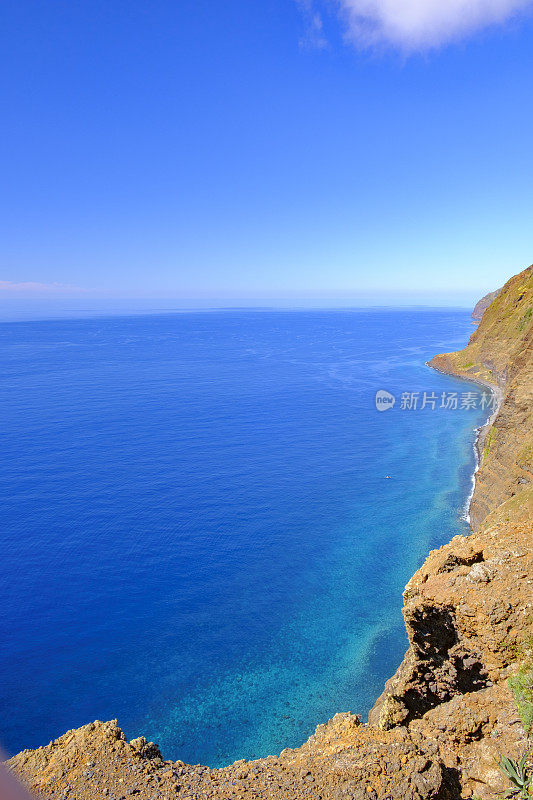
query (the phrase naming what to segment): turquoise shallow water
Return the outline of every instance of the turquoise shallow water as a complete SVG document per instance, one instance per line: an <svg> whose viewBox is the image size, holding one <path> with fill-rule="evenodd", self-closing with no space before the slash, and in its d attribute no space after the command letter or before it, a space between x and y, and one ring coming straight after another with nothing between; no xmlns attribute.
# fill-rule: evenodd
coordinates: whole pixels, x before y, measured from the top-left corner
<svg viewBox="0 0 533 800"><path fill-rule="evenodd" d="M0 704L0 739L11 752L43 744L68 729L96 718L118 718L128 737L143 734L159 742L165 756L217 766L242 757L264 756L298 744L338 710L365 714L402 657L407 644L401 616L401 591L429 550L468 528L461 518L474 466L474 429L487 415L479 409L405 409L377 413L373 399L378 388L393 392L466 392L475 387L431 371L424 362L435 353L463 347L472 329L467 312L434 310L290 311L236 311L11 323L0 324L2 360L0 484L3 507L0 572Z"/></svg>

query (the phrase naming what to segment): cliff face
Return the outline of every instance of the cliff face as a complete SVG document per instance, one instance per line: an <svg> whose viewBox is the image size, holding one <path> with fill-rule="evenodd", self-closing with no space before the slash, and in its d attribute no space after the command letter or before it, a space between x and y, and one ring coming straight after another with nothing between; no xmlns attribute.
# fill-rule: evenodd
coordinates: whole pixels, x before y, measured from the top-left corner
<svg viewBox="0 0 533 800"><path fill-rule="evenodd" d="M359 719L349 714L338 714L326 725L321 725L307 743L296 750L284 750L281 755L250 762L240 761L221 770L162 760L155 746L140 739L128 743L115 722L96 722L66 734L46 747L31 751L24 751L11 761L10 765L41 798L88 800L104 797L119 800L134 796L139 800L166 800L177 797L198 800L205 798L278 798L282 800L326 799L411 798L415 800L448 800L451 796L447 787L446 769L435 747L420 749L405 729L382 732L360 724Z"/></svg>
<svg viewBox="0 0 533 800"><path fill-rule="evenodd" d="M445 763L459 775L463 788L482 796L500 778L494 764L501 752L526 750L527 735L521 724L506 680L523 663L529 664L533 642L533 493L532 480L533 426L533 266L509 280L488 307L464 351L435 356L430 365L442 371L491 385L499 401L499 409L478 439L479 465L470 513L474 534L467 538L456 537L447 545L433 552L405 588L403 610L410 643L406 657L370 713L369 721L383 730L406 724L412 733L439 741L439 751Z"/></svg>
<svg viewBox="0 0 533 800"><path fill-rule="evenodd" d="M479 443L480 466L476 478L476 485L470 512L472 528L477 530L490 511L532 483L533 477L533 265L508 281L484 314L467 347L461 351L437 356L429 363L439 370L466 378L479 379L496 386L502 398L500 410L494 422L483 434Z"/></svg>
<svg viewBox="0 0 533 800"><path fill-rule="evenodd" d="M474 321L480 321L485 311L489 307L493 300L497 297L501 290L497 290L487 294L477 302L474 308L471 316Z"/></svg>
<svg viewBox="0 0 533 800"><path fill-rule="evenodd" d="M458 775L465 797L470 792L485 798L496 788L503 788L495 764L501 753L518 756L528 748L527 734L520 720L515 700L506 680L517 671L519 663L530 660L533 628L533 489L526 489L490 514L478 532L469 537L456 536L448 545L430 553L424 565L407 584L404 594L404 612L410 647L396 675L387 682L385 690L368 716L372 725L385 730L405 724L415 741L434 740L445 765Z"/></svg>
<svg viewBox="0 0 533 800"><path fill-rule="evenodd" d="M86 800L103 797L120 800L136 795L142 800L221 798L249 800L260 798L333 800L375 798L382 800L455 800L477 796L488 800L509 787L495 766L501 753L518 759L533 742L528 736L533 720L533 492L531 463L533 450L533 360L532 355L533 266L510 280L490 305L464 351L434 357L433 367L498 387L501 403L499 411L481 439L481 459L472 508L473 535L456 537L447 545L430 553L423 567L410 580L404 592L404 613L410 646L401 667L387 683L366 724L350 714L338 714L299 748L253 762L239 762L220 770L163 760L157 747L141 737L128 743L116 723L94 723L68 733L46 747L20 753L7 764L45 800ZM508 680L521 671L520 692Z"/></svg>

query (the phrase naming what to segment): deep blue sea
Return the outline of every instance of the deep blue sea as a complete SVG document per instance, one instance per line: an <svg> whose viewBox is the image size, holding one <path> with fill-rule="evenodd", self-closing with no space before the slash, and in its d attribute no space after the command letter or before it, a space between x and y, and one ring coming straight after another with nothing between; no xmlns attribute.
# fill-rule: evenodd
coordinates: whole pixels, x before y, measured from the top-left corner
<svg viewBox="0 0 533 800"><path fill-rule="evenodd" d="M366 714L407 648L401 613L403 587L429 550L468 530L462 516L474 466L474 429L487 415L478 409L401 408L401 392L466 392L474 386L433 372L424 364L434 353L463 347L472 329L468 312L435 310L235 311L1 323L0 532L0 739L10 752L47 743L68 729L98 719L117 718L129 739L142 734L160 744L165 757L218 766L236 759L263 756L303 742L319 724L341 710ZM373 399L380 388L399 397L393 409L378 413Z"/></svg>

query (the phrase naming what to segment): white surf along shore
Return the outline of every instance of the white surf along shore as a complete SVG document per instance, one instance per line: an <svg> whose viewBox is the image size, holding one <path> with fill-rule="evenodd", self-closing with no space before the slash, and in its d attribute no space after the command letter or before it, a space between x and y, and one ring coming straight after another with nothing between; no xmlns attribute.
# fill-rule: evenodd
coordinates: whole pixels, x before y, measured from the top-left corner
<svg viewBox="0 0 533 800"><path fill-rule="evenodd" d="M480 468L484 443L488 432L495 420L498 414L504 398L504 392L498 385L476 377L456 374L440 370L426 361L426 366L434 370L458 379L481 386L489 390L493 397L493 405L494 409L484 424L474 429L475 433L475 439L473 444L475 463L475 467L471 477L471 488L462 513L461 518L470 525L470 508L475 491L476 481L476 476Z"/></svg>

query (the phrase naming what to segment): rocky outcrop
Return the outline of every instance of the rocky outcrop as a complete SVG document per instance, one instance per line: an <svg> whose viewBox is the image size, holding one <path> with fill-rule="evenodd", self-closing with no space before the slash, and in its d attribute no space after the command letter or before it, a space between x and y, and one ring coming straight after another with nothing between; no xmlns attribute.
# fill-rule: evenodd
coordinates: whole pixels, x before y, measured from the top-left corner
<svg viewBox="0 0 533 800"><path fill-rule="evenodd" d="M395 676L388 681L384 692L368 716L370 723L385 730L406 724L411 735L422 742L429 738L437 743L440 756L448 768L456 771L463 789L483 797L502 781L495 764L502 752L519 757L528 747L527 736L520 720L514 698L506 683L509 676L515 673L521 660L529 657L533 624L533 488L504 504L488 518L480 531L469 537L457 536L447 545L431 553L423 566L407 584L404 594L404 613L410 644L407 655Z"/></svg>
<svg viewBox="0 0 533 800"><path fill-rule="evenodd" d="M533 358L533 266L511 279L491 303L464 351L436 356L431 363L437 369L490 385L498 394L499 410L479 439L480 463L471 511L473 534L468 537L456 536L449 544L431 553L404 591L404 614L410 646L398 672L388 681L366 724L350 714L338 714L299 748L252 762L241 761L219 770L163 760L157 746L141 737L128 742L115 722L96 722L68 733L45 747L20 753L7 764L42 800L126 800L131 795L143 800L230 798L243 800L263 798L332 800L373 798L383 800L456 800L475 796L488 800L509 788L495 764L502 753L518 759L533 743L528 737L533 719ZM520 672L528 681L518 697L510 680Z"/></svg>
<svg viewBox="0 0 533 800"><path fill-rule="evenodd" d="M140 800L165 800L176 797L197 800L201 798L279 798L285 800L333 799L368 800L374 798L408 798L412 800L451 800L454 791L446 768L435 746L420 748L405 729L381 732L360 724L359 718L348 714L338 714L328 724L320 725L306 744L295 750L284 750L280 756L249 762L239 761L223 769L212 769L163 760L155 745L144 740L127 741L115 722L95 722L68 733L46 747L20 753L9 764L32 791L44 798L87 800L104 797L110 800L126 800L130 797Z"/></svg>

